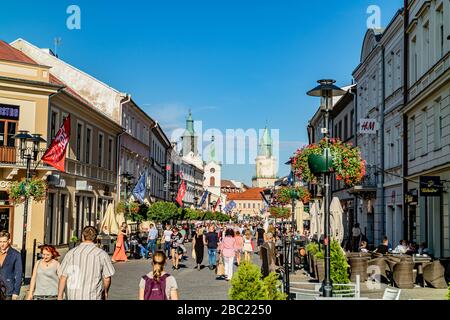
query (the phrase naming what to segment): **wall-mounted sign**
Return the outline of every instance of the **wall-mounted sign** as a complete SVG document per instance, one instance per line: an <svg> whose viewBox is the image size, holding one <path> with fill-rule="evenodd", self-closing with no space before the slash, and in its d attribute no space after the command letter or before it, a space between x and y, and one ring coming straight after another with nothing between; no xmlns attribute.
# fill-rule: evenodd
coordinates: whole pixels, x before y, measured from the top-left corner
<svg viewBox="0 0 450 320"><path fill-rule="evenodd" d="M417 190L411 190L407 192L405 196L405 203L410 204L416 204L418 203L418 199Z"/></svg>
<svg viewBox="0 0 450 320"><path fill-rule="evenodd" d="M440 196L442 193L442 184L439 176L421 176L419 180L420 186L420 196L430 197L431 196Z"/></svg>
<svg viewBox="0 0 450 320"><path fill-rule="evenodd" d="M4 104L0 104L0 119L9 120L19 120L19 106Z"/></svg>
<svg viewBox="0 0 450 320"><path fill-rule="evenodd" d="M362 134L376 134L376 132L378 128L377 121L374 119L360 119L359 133Z"/></svg>

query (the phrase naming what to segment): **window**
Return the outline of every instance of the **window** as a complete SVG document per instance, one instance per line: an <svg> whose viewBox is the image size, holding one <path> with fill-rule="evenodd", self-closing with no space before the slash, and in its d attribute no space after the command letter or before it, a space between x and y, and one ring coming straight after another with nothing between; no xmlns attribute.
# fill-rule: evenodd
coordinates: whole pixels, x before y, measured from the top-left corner
<svg viewBox="0 0 450 320"><path fill-rule="evenodd" d="M82 155L81 156L82 140L82 136L83 126L81 123L77 123L76 143L76 159L79 161L81 161Z"/></svg>
<svg viewBox="0 0 450 320"><path fill-rule="evenodd" d="M104 143L104 137L102 133L99 133L98 138L98 167L103 167L103 161Z"/></svg>
<svg viewBox="0 0 450 320"><path fill-rule="evenodd" d="M402 65L402 54L400 49L396 54L395 57L395 68L394 91L400 88L401 87L402 79L402 73L401 69Z"/></svg>
<svg viewBox="0 0 450 320"><path fill-rule="evenodd" d="M335 124L334 129L333 135L336 139L338 136L338 128L337 124Z"/></svg>
<svg viewBox="0 0 450 320"><path fill-rule="evenodd" d="M411 120L411 124L410 128L411 128L410 140L410 144L409 148L411 155L410 160L411 160L415 159L416 151L415 153L416 147L416 143L415 124L415 117L412 117Z"/></svg>
<svg viewBox="0 0 450 320"><path fill-rule="evenodd" d="M351 110L350 115L350 136L353 136L354 134L354 126L353 128L354 124L354 110Z"/></svg>
<svg viewBox="0 0 450 320"><path fill-rule="evenodd" d="M347 140L348 138L348 117L349 116L345 115L344 120L344 140Z"/></svg>
<svg viewBox="0 0 450 320"><path fill-rule="evenodd" d="M50 137L52 141L55 137L58 129L58 112L54 110L53 109L51 113L50 128Z"/></svg>
<svg viewBox="0 0 450 320"><path fill-rule="evenodd" d="M108 170L112 171L113 161L113 139L110 137L109 136L108 143Z"/></svg>
<svg viewBox="0 0 450 320"><path fill-rule="evenodd" d="M91 153L92 143L91 145L92 137L92 132L91 128L86 127L86 145L85 162L88 164L92 163L91 162Z"/></svg>
<svg viewBox="0 0 450 320"><path fill-rule="evenodd" d="M386 149L385 157L385 161L387 165L388 168L390 168L392 163L390 161L390 157L392 152L391 151L392 146L391 145L391 133L390 129L386 131L386 137L385 142L386 140L386 144L385 151Z"/></svg>
<svg viewBox="0 0 450 320"><path fill-rule="evenodd" d="M400 125L397 125L395 129L395 137L396 141L395 146L395 153L394 162L396 165L400 165L401 163L401 153L402 141Z"/></svg>
<svg viewBox="0 0 450 320"><path fill-rule="evenodd" d="M427 112L427 108L424 108L422 111L422 155L426 155L428 152L428 134L429 134L428 130L428 126L427 122L428 122Z"/></svg>
<svg viewBox="0 0 450 320"><path fill-rule="evenodd" d="M342 121L339 121L338 128L338 138L342 140Z"/></svg>
<svg viewBox="0 0 450 320"><path fill-rule="evenodd" d="M436 46L437 50L437 58L439 59L443 57L444 53L445 35L444 31L443 16L444 18L443 11L443 7L441 6L437 11L437 17L436 22L437 30L436 35L437 33L437 42Z"/></svg>
<svg viewBox="0 0 450 320"><path fill-rule="evenodd" d="M392 60L388 60L387 63L387 73L386 86L387 96L388 96L393 93L393 71L393 67Z"/></svg>
<svg viewBox="0 0 450 320"><path fill-rule="evenodd" d="M436 150L442 147L442 143L443 123L443 118L441 112L441 105L442 101L441 98L440 98L435 101L434 110L434 144L435 150Z"/></svg>
<svg viewBox="0 0 450 320"><path fill-rule="evenodd" d="M423 66L421 67L425 68L422 70L427 70L430 66L430 35L429 22L426 22L423 27Z"/></svg>
<svg viewBox="0 0 450 320"><path fill-rule="evenodd" d="M412 59L411 64L411 84L414 84L418 79L418 64L417 45L417 39L415 36L412 40L411 47L411 55Z"/></svg>

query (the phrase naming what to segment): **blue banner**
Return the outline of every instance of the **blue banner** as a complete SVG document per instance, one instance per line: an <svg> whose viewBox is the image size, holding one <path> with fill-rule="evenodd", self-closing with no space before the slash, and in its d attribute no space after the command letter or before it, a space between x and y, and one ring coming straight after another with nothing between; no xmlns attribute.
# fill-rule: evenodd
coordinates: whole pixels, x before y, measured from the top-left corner
<svg viewBox="0 0 450 320"><path fill-rule="evenodd" d="M144 201L145 196L146 192L146 173L142 174L133 190L132 195L141 203L145 202Z"/></svg>
<svg viewBox="0 0 450 320"><path fill-rule="evenodd" d="M205 191L198 206L201 207L205 202L209 194L209 192L207 191Z"/></svg>

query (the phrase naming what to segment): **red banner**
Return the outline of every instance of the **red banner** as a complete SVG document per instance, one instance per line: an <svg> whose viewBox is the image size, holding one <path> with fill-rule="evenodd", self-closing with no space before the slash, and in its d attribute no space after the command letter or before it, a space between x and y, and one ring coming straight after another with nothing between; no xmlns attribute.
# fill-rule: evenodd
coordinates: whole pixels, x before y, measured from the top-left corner
<svg viewBox="0 0 450 320"><path fill-rule="evenodd" d="M213 211L216 212L217 212L217 208L221 202L221 198L219 197L217 201Z"/></svg>
<svg viewBox="0 0 450 320"><path fill-rule="evenodd" d="M65 159L66 149L70 139L70 114L65 119L62 125L58 131L54 139L45 153L42 158L42 161L50 165L63 172L65 172Z"/></svg>
<svg viewBox="0 0 450 320"><path fill-rule="evenodd" d="M186 192L186 187L185 182L183 179L177 195L176 200L180 206L183 206L183 201L182 201L184 196Z"/></svg>

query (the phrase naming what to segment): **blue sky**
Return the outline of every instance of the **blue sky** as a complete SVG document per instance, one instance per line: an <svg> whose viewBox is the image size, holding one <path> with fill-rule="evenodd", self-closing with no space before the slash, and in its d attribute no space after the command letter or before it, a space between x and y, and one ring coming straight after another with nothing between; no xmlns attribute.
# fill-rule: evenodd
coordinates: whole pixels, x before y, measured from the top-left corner
<svg viewBox="0 0 450 320"><path fill-rule="evenodd" d="M0 11L0 39L10 42L20 37L40 47L53 48L53 38L62 37L62 43L57 52L61 58L123 92L130 93L140 106L170 130L178 126L183 126L188 109L192 109L194 119L202 120L203 129L215 128L223 132L227 129L261 129L268 123L271 128L280 129L280 175L288 174L289 168L283 164L302 143L307 142L306 123L316 110L318 100L304 94L322 78L333 78L342 86L351 83L351 73L359 62L362 42L366 30L367 8L371 5L378 5L381 9L382 27L386 26L395 13L403 5L403 0L332 0L314 1L292 0L176 0L116 1L50 1L42 0L37 6L35 1L5 2ZM253 165L224 165L223 178L242 180L250 184L254 171ZM81 8L81 30L70 30L66 27L67 7L73 3Z"/></svg>

